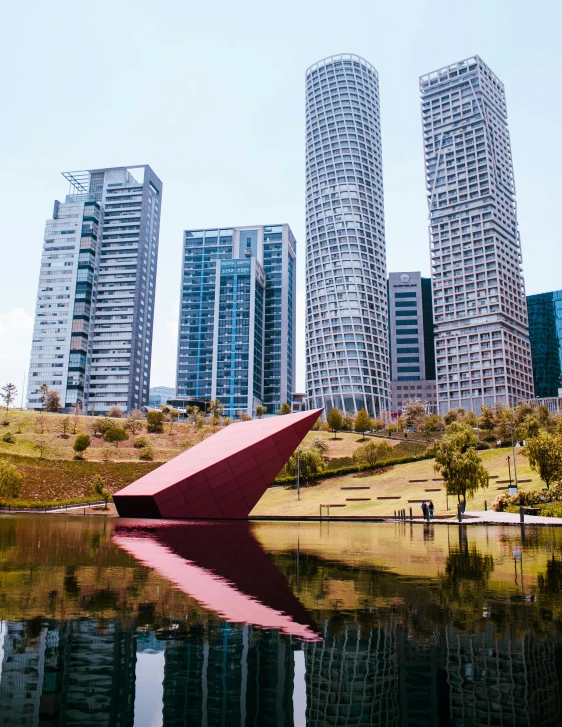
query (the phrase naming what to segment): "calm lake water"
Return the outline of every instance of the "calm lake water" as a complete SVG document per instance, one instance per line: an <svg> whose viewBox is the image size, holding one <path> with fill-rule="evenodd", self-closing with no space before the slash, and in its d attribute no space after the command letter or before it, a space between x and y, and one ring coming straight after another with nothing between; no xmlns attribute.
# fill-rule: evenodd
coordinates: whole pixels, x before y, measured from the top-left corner
<svg viewBox="0 0 562 727"><path fill-rule="evenodd" d="M326 725L409 726L560 725L562 701L562 529L437 526L355 523L251 523L187 524L58 516L0 516L0 725L227 726L322 727Z"/></svg>

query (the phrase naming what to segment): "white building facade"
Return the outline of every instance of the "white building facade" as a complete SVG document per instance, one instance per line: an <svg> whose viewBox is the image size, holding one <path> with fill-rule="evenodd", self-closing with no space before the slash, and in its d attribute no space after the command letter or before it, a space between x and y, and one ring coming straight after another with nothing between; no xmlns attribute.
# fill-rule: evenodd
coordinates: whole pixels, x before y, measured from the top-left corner
<svg viewBox="0 0 562 727"><path fill-rule="evenodd" d="M386 261L378 75L373 66L359 56L343 54L327 58L311 66L306 73L306 359L308 403L312 407L324 407L326 413L333 407L353 413L364 407L374 417L390 407Z"/></svg>
<svg viewBox="0 0 562 727"><path fill-rule="evenodd" d="M37 301L27 395L28 408L42 409L40 386L45 384L59 393L62 407L67 411L78 402L84 412L105 413L115 404L126 411L148 404L156 269L157 264L162 184L149 166L127 167L63 173L70 185L70 192L64 203L55 202L53 218L46 223Z"/></svg>
<svg viewBox="0 0 562 727"><path fill-rule="evenodd" d="M439 414L460 407L479 413L482 405L511 404L533 397L533 382L520 242L517 221L515 190L504 86L479 57L475 56L421 77L420 82L430 233Z"/></svg>

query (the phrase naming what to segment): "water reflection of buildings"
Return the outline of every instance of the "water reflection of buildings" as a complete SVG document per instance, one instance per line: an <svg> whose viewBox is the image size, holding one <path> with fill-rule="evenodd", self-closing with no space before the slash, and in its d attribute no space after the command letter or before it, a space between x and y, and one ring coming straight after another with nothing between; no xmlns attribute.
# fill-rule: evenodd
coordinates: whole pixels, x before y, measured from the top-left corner
<svg viewBox="0 0 562 727"><path fill-rule="evenodd" d="M307 727L321 727L327 725L352 725L368 727L376 725L399 725L399 670L395 633L381 629L363 631L356 626L334 633L326 628L324 632L325 641L302 645L305 651L307 699Z"/></svg>
<svg viewBox="0 0 562 727"><path fill-rule="evenodd" d="M3 653L0 677L0 725L54 727L58 725L100 725L128 727L134 724L136 653L163 653L162 716L164 727L187 727L193 725L263 725L285 727L294 726L294 696L303 677L295 668L295 651L304 652L307 727L341 726L430 727L477 727L481 725L549 727L560 724L560 672L562 654L558 639L538 640L528 636L498 638L491 625L485 633L466 637L452 627L420 638L390 620L384 628L374 627L365 621L343 616L322 624L323 641L303 642L277 631L202 619L185 631L172 629L162 634L148 630L136 633L118 621L72 620L59 624L43 620L4 624Z"/></svg>
<svg viewBox="0 0 562 727"><path fill-rule="evenodd" d="M461 636L454 628L446 631L446 650L448 683L450 688L450 708L452 724L461 726L500 725L531 725L535 727L548 727L560 724L560 685L556 667L557 644L554 639L537 640L531 636L496 639L492 625L485 632L471 637Z"/></svg>
<svg viewBox="0 0 562 727"><path fill-rule="evenodd" d="M91 725L125 727L133 724L136 653L132 629L124 629L116 622L101 623L84 619L68 621L59 626L52 622L8 622L5 627L0 685L0 725L46 726L54 725Z"/></svg>
<svg viewBox="0 0 562 727"><path fill-rule="evenodd" d="M165 725L265 725L273 727L289 727L293 725L293 686L294 662L290 639L275 632L264 632L249 626L237 627L226 624L212 634L200 634L181 641L172 641L166 644L164 678L163 713Z"/></svg>

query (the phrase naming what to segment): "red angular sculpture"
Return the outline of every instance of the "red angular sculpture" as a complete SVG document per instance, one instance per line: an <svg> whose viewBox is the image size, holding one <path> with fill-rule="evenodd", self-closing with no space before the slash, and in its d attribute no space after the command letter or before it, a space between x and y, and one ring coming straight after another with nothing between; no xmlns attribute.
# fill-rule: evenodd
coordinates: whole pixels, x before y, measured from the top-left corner
<svg viewBox="0 0 562 727"><path fill-rule="evenodd" d="M114 494L113 499L121 517L190 519L245 519L320 415L322 409L238 423L227 427Z"/></svg>

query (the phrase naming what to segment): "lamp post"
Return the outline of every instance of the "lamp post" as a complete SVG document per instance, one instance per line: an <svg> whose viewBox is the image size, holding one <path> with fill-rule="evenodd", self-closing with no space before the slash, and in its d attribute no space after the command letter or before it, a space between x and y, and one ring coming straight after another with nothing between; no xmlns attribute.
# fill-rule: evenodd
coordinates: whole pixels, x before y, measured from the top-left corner
<svg viewBox="0 0 562 727"><path fill-rule="evenodd" d="M516 461L514 445L513 428L513 419L512 419L510 427L511 431L511 438L512 452L514 468L514 474L515 488L518 489L518 481L517 476Z"/></svg>
<svg viewBox="0 0 562 727"><path fill-rule="evenodd" d="M299 502L300 500L300 446L297 450L297 498Z"/></svg>

